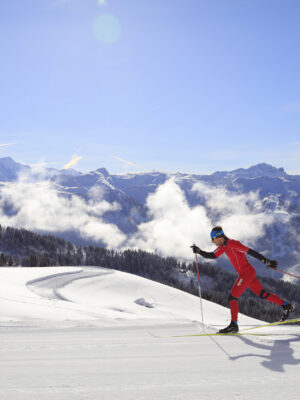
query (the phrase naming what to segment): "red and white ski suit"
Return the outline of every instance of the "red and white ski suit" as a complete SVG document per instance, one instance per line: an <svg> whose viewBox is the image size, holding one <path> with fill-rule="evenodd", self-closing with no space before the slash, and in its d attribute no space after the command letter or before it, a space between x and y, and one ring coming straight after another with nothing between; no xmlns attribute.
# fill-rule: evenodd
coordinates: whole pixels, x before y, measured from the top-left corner
<svg viewBox="0 0 300 400"><path fill-rule="evenodd" d="M262 285L256 276L256 271L252 265L249 262L246 255L250 249L238 241L231 239L227 239L222 247L221 245L213 252L218 259L224 252L226 254L238 274L238 277L232 288L230 293L231 295L229 299L232 321L237 321L239 308L237 298L248 288L258 296L280 306L284 303L284 300L278 297L277 295L268 293L264 290Z"/></svg>

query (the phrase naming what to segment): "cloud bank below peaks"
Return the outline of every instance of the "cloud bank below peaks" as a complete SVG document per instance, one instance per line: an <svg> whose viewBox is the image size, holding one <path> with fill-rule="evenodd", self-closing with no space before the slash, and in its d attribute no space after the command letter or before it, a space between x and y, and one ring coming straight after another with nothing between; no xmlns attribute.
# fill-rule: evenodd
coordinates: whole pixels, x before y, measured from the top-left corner
<svg viewBox="0 0 300 400"><path fill-rule="evenodd" d="M192 190L199 198L199 205L190 207L183 191L175 180L171 179L159 187L156 191L147 198L148 216L150 221L139 225L138 232L126 243L130 246L160 253L166 256L175 256L181 258L191 258L191 252L190 245L196 242L199 246L208 251L215 249L214 245L210 243L210 230L215 225L222 225L228 236L244 241L249 244L253 243L263 235L266 227L274 222L274 216L263 211L261 201L256 193L239 194L230 192L223 187L214 187L200 182L194 184Z"/></svg>
<svg viewBox="0 0 300 400"><path fill-rule="evenodd" d="M158 187L155 193L149 195L146 202L148 209L148 215L150 221L139 225L138 231L128 242L128 246L160 253L166 256L187 257L191 256L191 251L189 247L196 239L204 244L207 237L207 230L210 225L210 221L203 206L199 206L190 208L183 192L174 180L170 180Z"/></svg>
<svg viewBox="0 0 300 400"><path fill-rule="evenodd" d="M214 225L221 225L229 236L235 237L240 240L249 241L253 243L265 233L265 228L275 222L275 213L265 212L262 202L257 192L241 193L233 193L228 191L225 187L208 185L198 181L193 187L193 191L201 198L204 199L207 212L211 217Z"/></svg>
<svg viewBox="0 0 300 400"><path fill-rule="evenodd" d="M115 225L105 222L103 216L106 212L118 210L120 206L116 203L110 203L95 195L95 190L91 192L91 197L86 201L80 197L61 192L55 184L48 180L37 180L37 174L27 173L19 176L18 182L10 182L4 183L0 189L0 216L2 225L20 227L31 230L52 233L72 231L87 240L100 241L104 242L107 246L116 248L127 238ZM100 196L100 190L96 193Z"/></svg>
<svg viewBox="0 0 300 400"><path fill-rule="evenodd" d="M84 239L104 244L109 248L120 250L128 248L142 249L147 251L159 253L164 256L173 256L184 259L192 257L190 246L195 243L207 251L212 251L215 247L210 242L209 234L213 225L222 225L228 236L241 240L250 245L265 234L265 228L274 222L277 213L268 213L263 210L262 203L257 193L238 194L229 192L223 187L215 187L199 182L195 183L192 189L193 194L199 197L199 205L191 207L188 202L184 192L180 187L180 182L175 179L171 179L159 186L155 192L149 195L146 201L146 205L148 212L147 221L137 225L137 231L133 234L127 235L120 230L117 225L108 222L105 218L105 214L117 212L118 216L123 215L121 205L117 202L110 203L104 199L105 191L101 185L95 185L87 193L87 199L68 193L45 176L42 169L21 174L17 182L5 182L0 185L0 212L1 224L8 226L20 227L34 231L54 233L72 232Z"/></svg>

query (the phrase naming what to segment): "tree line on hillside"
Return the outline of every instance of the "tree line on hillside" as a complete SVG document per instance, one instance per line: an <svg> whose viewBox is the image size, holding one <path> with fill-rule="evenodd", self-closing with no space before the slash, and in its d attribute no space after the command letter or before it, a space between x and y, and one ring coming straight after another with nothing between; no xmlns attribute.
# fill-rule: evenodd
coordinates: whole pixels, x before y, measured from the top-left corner
<svg viewBox="0 0 300 400"><path fill-rule="evenodd" d="M24 229L8 228L0 226L0 266L44 267L49 266L81 266L85 265L96 266L114 269L134 274L162 283L198 296L198 287L195 263L183 263L172 257L162 257L158 255L140 250L126 250L122 252L110 250L102 247L90 246L78 246L59 238L49 235L39 235ZM210 263L199 263L202 285L202 294L203 298L224 306L228 308L228 296L231 288L236 278L236 275ZM278 320L280 316L280 308L267 301L263 301L247 289L247 295L241 296L239 300L241 312L252 317L268 321ZM262 277L261 282L266 290L273 292L295 304L297 316L300 312L300 287L283 281Z"/></svg>

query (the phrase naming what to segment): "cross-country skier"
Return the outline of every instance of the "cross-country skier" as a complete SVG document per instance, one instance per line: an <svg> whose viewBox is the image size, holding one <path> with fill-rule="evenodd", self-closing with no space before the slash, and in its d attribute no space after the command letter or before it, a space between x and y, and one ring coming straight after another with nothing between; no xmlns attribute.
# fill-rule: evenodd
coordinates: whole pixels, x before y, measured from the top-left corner
<svg viewBox="0 0 300 400"><path fill-rule="evenodd" d="M231 262L238 274L238 278L232 288L229 297L229 301L231 313L231 323L225 328L220 330L219 333L236 333L239 331L238 322L238 312L239 310L238 299L247 288L251 289L259 297L281 306L283 311L281 321L286 320L293 309L293 305L282 299L276 295L265 291L262 285L256 276L256 271L252 265L249 262L245 254L247 254L257 259L266 264L269 268L276 269L278 264L276 260L270 260L254 250L247 247L238 241L228 238L224 233L222 227L218 226L211 230L211 240L218 248L213 252L205 252L195 245L195 244L191 246L194 253L197 253L206 258L213 259L220 257L224 252Z"/></svg>

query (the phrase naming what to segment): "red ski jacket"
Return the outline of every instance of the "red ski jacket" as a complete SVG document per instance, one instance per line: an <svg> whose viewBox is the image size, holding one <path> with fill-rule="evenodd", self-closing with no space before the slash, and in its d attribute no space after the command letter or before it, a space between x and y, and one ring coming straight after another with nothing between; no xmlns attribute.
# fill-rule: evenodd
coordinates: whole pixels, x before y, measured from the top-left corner
<svg viewBox="0 0 300 400"><path fill-rule="evenodd" d="M223 246L219 246L214 252L214 253L217 258L221 256L225 251L225 253L238 273L239 275L244 272L249 268L253 268L246 256L246 255L250 249L244 245L240 242L236 240L231 239L227 239Z"/></svg>

